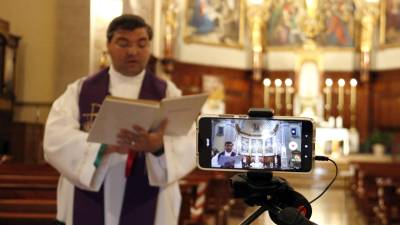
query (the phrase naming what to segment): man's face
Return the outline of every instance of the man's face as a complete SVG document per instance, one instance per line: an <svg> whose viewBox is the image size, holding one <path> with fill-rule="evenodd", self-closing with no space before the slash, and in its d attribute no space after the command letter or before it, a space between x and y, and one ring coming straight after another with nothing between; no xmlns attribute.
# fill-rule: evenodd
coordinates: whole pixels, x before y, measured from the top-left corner
<svg viewBox="0 0 400 225"><path fill-rule="evenodd" d="M225 145L225 151L227 152L231 152L233 148L233 144L228 143L226 144Z"/></svg>
<svg viewBox="0 0 400 225"><path fill-rule="evenodd" d="M135 76L145 69L150 56L150 42L148 34L146 28L137 28L133 30L126 30L120 29L115 31L111 40L107 44L108 52L111 58L113 66L117 71L126 76Z"/></svg>

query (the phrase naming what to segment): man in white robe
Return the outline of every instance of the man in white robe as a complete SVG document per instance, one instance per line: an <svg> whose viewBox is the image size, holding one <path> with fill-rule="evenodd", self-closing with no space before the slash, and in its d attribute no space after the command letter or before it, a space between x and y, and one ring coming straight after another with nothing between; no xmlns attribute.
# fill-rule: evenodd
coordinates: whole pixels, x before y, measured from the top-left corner
<svg viewBox="0 0 400 225"><path fill-rule="evenodd" d="M88 133L81 130L80 118L79 97L83 83L90 78L84 77L69 85L66 91L54 102L46 124L44 142L45 159L60 172L61 176L59 182L57 200L57 220L68 225L73 225L74 194L75 188L96 192L103 188L104 194L104 225L119 225L124 197L126 180L125 173L127 154L131 151L142 152L145 156L145 167L150 185L159 187L154 223L156 225L172 225L177 224L180 209L181 197L177 181L191 171L195 166L195 131L194 127L186 136L168 136L163 134L164 123L159 130L153 131L143 134L134 128L128 135L122 131L118 135L121 144L117 146L108 146L101 157L99 165L95 167L95 161L99 159L99 151L102 144L86 142ZM108 70L109 78L108 92L113 96L137 99L146 73L145 69L150 55L150 46L151 35L147 27L139 27L132 30L121 28L108 32L108 40L107 47L113 63ZM172 82L166 81L165 97L181 96L181 93ZM138 147L134 145L129 146L136 141L144 144ZM161 154L155 154L160 148L164 149ZM98 215L86 215L93 218Z"/></svg>

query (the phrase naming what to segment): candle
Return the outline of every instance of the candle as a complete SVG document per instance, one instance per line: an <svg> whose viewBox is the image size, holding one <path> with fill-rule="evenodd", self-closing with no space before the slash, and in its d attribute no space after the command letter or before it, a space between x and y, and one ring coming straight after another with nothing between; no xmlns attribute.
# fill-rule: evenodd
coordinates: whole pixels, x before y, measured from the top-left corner
<svg viewBox="0 0 400 225"><path fill-rule="evenodd" d="M325 81L325 85L326 85L325 89L326 99L325 108L327 112L327 117L329 117L331 112L332 100L332 87L333 83L332 79L328 78Z"/></svg>
<svg viewBox="0 0 400 225"><path fill-rule="evenodd" d="M291 100L292 86L293 82L292 81L290 78L286 78L288 79L285 79L285 99L286 109L286 114L289 115L290 110L291 112L292 106Z"/></svg>
<svg viewBox="0 0 400 225"><path fill-rule="evenodd" d="M269 108L270 89L271 88L269 88L271 84L271 80L267 78L266 77L263 81L264 89L264 108Z"/></svg>
<svg viewBox="0 0 400 225"><path fill-rule="evenodd" d="M341 78L341 79L338 80L338 87L339 85L338 92L338 106L337 106L339 111L339 115L342 115L343 111L344 101L344 92L345 80Z"/></svg>
<svg viewBox="0 0 400 225"><path fill-rule="evenodd" d="M353 79L350 80L351 89L350 90L350 105L351 111L354 111L355 110L356 100L356 92L357 80L353 78Z"/></svg>
<svg viewBox="0 0 400 225"><path fill-rule="evenodd" d="M281 91L282 81L279 79L275 79L274 83L275 85L275 91L276 89L275 96L275 104L276 114L279 115L280 110L282 106L281 105L280 93Z"/></svg>

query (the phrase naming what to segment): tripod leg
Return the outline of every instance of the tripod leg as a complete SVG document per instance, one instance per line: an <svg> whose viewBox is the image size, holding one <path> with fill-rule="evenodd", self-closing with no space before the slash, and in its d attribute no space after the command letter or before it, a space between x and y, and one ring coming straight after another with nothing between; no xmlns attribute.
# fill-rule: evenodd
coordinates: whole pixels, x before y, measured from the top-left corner
<svg viewBox="0 0 400 225"><path fill-rule="evenodd" d="M263 213L267 210L268 210L268 207L266 206L262 206L260 207L244 220L239 224L242 225L248 225L250 224L255 220Z"/></svg>

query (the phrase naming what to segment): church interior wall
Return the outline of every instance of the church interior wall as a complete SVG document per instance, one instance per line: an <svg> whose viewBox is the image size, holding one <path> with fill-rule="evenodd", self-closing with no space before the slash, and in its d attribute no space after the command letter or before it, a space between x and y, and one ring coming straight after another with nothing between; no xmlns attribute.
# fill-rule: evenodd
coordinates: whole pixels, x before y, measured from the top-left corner
<svg viewBox="0 0 400 225"><path fill-rule="evenodd" d="M52 103L66 89L68 84L81 77L96 72L99 68L99 62L105 47L105 29L111 17L97 24L93 16L93 5L121 2L123 13L136 13L145 17L155 31L152 46L153 57L150 62L152 70L158 66L159 72L163 72L160 63L164 56L164 48L165 24L162 13L162 5L166 0L83 0L0 0L0 18L7 20L10 24L11 32L21 37L18 50L16 86L16 99L13 115L13 121L10 133L10 149L6 154L11 154L12 162L31 164L43 163L43 128ZM324 81L328 78L333 79L331 116L339 117L339 111L337 107L339 100L338 79L346 79L343 119L343 128L350 128L350 79L355 78L358 82L356 99L355 124L362 144L375 129L394 134L396 150L400 151L400 66L400 46L382 47L377 44L372 51L369 81L361 81L358 50L354 49L321 48L321 55L320 94L323 99ZM211 76L223 84L223 91L218 98L223 100L225 113L246 114L250 107L264 107L265 88L262 82L253 80L251 47L249 41L249 31L245 32L243 47L230 47L189 42L185 41L186 5L189 0L176 0L179 10L177 20L179 25L174 51L175 67L169 78L182 90L184 95L205 92L205 80ZM262 75L273 81L279 79L283 81L288 78L294 80L294 89L298 85L296 71L299 48L279 48L269 47L267 42L267 47L264 51ZM293 179L299 185L306 185L307 189L321 185L331 177L330 173L323 174L321 168L316 167L314 178L304 177ZM350 170L341 167L342 177L334 184L345 187L349 185L346 172ZM371 154L369 160L392 160L391 156L376 156ZM283 108L278 115L292 115L294 111ZM276 108L276 99L272 96L269 103L272 108ZM26 174L34 174L34 170L26 170ZM191 197L194 189L190 188ZM321 166L326 169L326 163Z"/></svg>
<svg viewBox="0 0 400 225"><path fill-rule="evenodd" d="M375 54L372 61L372 68L379 71L384 70L391 70L400 68L400 60L399 62L398 57L400 54L400 48L396 47L392 47L394 48L383 48L378 50Z"/></svg>
<svg viewBox="0 0 400 225"><path fill-rule="evenodd" d="M14 121L19 122L44 124L52 101L62 93L70 82L97 70L99 56L92 55L94 36L106 35L92 30L91 5L95 0L83 0L59 1L43 0L33 3L20 0L3 0L0 9L0 17L10 22L11 32L22 37L18 51L17 80L16 89L17 101L14 114ZM181 10L178 15L179 29L175 53L176 66L171 78L185 94L196 93L202 91L202 78L207 75L216 76L222 79L225 89L226 113L246 113L249 107L263 107L263 85L259 82L254 82L251 77L251 53L247 36L241 48L235 48L186 42L184 37L185 27L185 1L181 0L178 5ZM399 107L397 90L398 80L397 75L400 71L400 62L397 58L400 53L400 48L378 48L373 51L371 67L373 74L370 87L359 86L358 91L357 126L366 130L377 128L389 130L399 130L400 126L396 121L400 121L395 109ZM356 60L357 56L354 50L322 49L321 53L323 73L321 79L332 78L336 83L339 78L359 78ZM267 47L265 51L263 73L271 79L295 79L297 49L276 49ZM129 12L128 7L135 7L142 10L139 14L146 14L149 21L153 21L155 33L153 44L153 54L159 62L163 56L163 35L162 0L148 1L125 0L123 1L124 12ZM366 116L359 106L367 102L371 108L371 116ZM372 94L368 99L363 98L366 90L371 90ZM346 117L343 126L348 127L350 123ZM364 138L368 133L360 133ZM345 117L350 113L345 111ZM392 110L385 110L387 106ZM338 113L333 109L333 114Z"/></svg>
<svg viewBox="0 0 400 225"><path fill-rule="evenodd" d="M56 1L49 0L35 1L21 1L5 0L1 2L0 13L2 19L7 20L10 24L10 32L21 37L17 54L17 62L16 69L17 73L16 82L16 88L17 104L14 115L16 120L35 121L35 108L39 107L32 107L30 103L39 103L41 110L44 103L50 103L54 98L54 83L56 68L56 48L57 44L56 39Z"/></svg>
<svg viewBox="0 0 400 225"><path fill-rule="evenodd" d="M17 102L22 103L16 106L15 120L20 121L33 122L37 121L43 122L46 117L50 103L65 90L67 84L89 72L94 72L96 62L92 61L99 58L91 56L90 21L90 0L80 1L53 1L45 0L26 6L23 1L4 0L0 11L3 18L10 21L12 31L22 37L18 57L18 75L16 88ZM251 67L251 60L247 37L242 48L232 48L197 44L184 41L185 25L185 13L186 1L178 1L178 6L181 11L178 16L180 28L178 32L178 39L176 47L176 60L183 63L234 69L250 71ZM265 70L270 74L280 71L293 71L295 67L296 55L296 49L288 50L277 50L266 48L264 59ZM356 67L355 60L356 54L351 50L328 50L322 53L323 68L327 71L354 71ZM400 63L396 57L400 52L399 48L381 48L372 54L372 70L392 70L400 67ZM157 33L153 46L154 55L158 58L162 58L162 19L159 13L148 18L154 22ZM139 7L146 9L141 13L161 12L162 2L158 0L153 2L151 7L142 7L150 3L142 3L134 1L124 1L124 6L135 3ZM33 103L28 106L24 103Z"/></svg>

